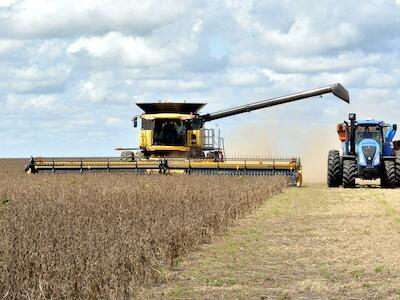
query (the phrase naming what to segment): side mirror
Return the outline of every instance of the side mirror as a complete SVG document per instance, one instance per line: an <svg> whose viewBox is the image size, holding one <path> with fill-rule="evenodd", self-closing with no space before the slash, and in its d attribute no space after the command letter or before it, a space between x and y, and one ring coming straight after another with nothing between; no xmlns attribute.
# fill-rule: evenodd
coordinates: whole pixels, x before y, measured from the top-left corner
<svg viewBox="0 0 400 300"><path fill-rule="evenodd" d="M133 120L132 118L134 128L136 128L138 124L137 119L138 119L137 116L134 116Z"/></svg>
<svg viewBox="0 0 400 300"><path fill-rule="evenodd" d="M393 124L392 127L394 131L397 131L397 124Z"/></svg>
<svg viewBox="0 0 400 300"><path fill-rule="evenodd" d="M349 116L349 120L356 120L356 114L354 113L350 113Z"/></svg>

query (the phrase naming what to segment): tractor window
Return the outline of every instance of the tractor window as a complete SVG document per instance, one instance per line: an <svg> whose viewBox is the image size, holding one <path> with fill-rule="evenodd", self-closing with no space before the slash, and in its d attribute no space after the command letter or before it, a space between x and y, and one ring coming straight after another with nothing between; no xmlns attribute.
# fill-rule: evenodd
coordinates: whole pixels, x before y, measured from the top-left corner
<svg viewBox="0 0 400 300"><path fill-rule="evenodd" d="M382 128L379 126L358 126L356 130L355 142L356 146L357 148L357 146L361 140L366 139L372 139L377 140L378 144L382 146Z"/></svg>
<svg viewBox="0 0 400 300"><path fill-rule="evenodd" d="M155 122L153 145L172 146L185 146L185 128L184 124L182 120L170 119L156 119Z"/></svg>

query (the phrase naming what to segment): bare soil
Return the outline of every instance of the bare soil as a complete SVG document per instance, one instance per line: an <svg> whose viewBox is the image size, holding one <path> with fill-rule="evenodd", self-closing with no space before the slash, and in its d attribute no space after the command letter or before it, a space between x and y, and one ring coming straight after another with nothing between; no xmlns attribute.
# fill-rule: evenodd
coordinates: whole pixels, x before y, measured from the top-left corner
<svg viewBox="0 0 400 300"><path fill-rule="evenodd" d="M378 188L330 189L321 184L308 186L300 189L291 189L266 201L255 213L239 221L231 228L226 236L220 237L187 257L175 270L168 273L167 282L154 288L142 290L141 298L174 299L400 299L400 190L383 190Z"/></svg>

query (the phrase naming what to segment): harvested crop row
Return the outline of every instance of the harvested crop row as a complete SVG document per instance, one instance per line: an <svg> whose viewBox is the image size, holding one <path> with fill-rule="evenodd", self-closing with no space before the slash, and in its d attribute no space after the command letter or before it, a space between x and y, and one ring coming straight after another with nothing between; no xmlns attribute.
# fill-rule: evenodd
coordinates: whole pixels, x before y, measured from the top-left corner
<svg viewBox="0 0 400 300"><path fill-rule="evenodd" d="M213 234L222 232L234 221L272 195L281 192L286 185L285 179L280 177L176 176L117 174L102 173L81 175L75 174L27 176L20 171L18 162L14 167L8 162L1 162L0 199L0 298L7 294L10 299L23 296L40 297L92 298L109 297L121 298L134 296L139 286L156 282L162 279L162 269L176 262L178 258L200 244L208 241Z"/></svg>

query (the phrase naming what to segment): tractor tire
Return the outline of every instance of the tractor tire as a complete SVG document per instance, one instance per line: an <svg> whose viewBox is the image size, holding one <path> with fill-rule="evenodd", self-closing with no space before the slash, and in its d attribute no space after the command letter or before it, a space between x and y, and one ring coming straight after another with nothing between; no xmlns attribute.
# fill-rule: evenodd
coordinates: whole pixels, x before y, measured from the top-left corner
<svg viewBox="0 0 400 300"><path fill-rule="evenodd" d="M357 175L357 164L355 160L344 160L343 163L343 173L342 184L344 188L354 188L355 186L355 182Z"/></svg>
<svg viewBox="0 0 400 300"><path fill-rule="evenodd" d="M329 187L339 187L342 182L342 171L341 160L340 156L339 151L335 150L331 150L330 152L329 150L328 160L327 181L328 188Z"/></svg>
<svg viewBox="0 0 400 300"><path fill-rule="evenodd" d="M396 155L395 164L396 181L396 186L399 187L400 187L400 151L397 151Z"/></svg>
<svg viewBox="0 0 400 300"><path fill-rule="evenodd" d="M382 175L381 182L381 187L384 188L395 188L396 186L397 181L396 174L396 168L395 161L391 161L387 160L388 161L384 161L384 174Z"/></svg>

